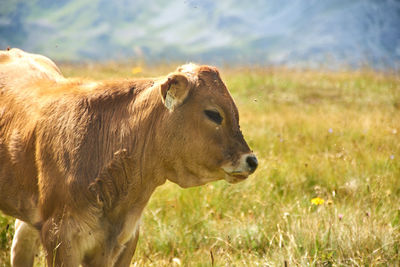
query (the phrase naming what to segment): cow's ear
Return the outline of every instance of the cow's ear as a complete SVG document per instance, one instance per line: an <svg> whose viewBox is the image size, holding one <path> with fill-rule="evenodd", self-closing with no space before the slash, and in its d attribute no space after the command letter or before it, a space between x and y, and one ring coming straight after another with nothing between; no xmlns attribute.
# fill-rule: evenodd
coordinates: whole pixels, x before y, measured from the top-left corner
<svg viewBox="0 0 400 267"><path fill-rule="evenodd" d="M165 81L161 84L160 89L162 100L165 106L171 111L184 102L184 101L188 95L191 86L188 78L183 74L178 73L174 73L169 75Z"/></svg>

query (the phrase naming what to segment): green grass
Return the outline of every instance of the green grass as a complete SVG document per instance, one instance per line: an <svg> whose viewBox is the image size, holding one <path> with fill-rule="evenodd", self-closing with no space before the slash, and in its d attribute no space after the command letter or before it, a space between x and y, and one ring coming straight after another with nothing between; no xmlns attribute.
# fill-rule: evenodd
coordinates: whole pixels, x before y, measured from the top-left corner
<svg viewBox="0 0 400 267"><path fill-rule="evenodd" d="M144 213L139 244L132 264L136 266L177 266L178 258L182 266L278 266L284 265L341 266L399 265L400 260L400 74L383 74L367 70L335 72L263 68L245 69L221 69L222 76L235 99L240 111L242 130L247 140L259 158L260 168L247 181L234 185L221 181L190 189L181 189L170 182L157 189ZM99 79L117 77L129 77L131 66L111 63L107 65L78 66L65 66L61 68L67 76L84 76ZM11 219L0 217L0 260L7 263L13 228L5 226L11 223ZM164 66L159 68L145 69L144 76L161 75L176 68ZM315 196L325 200L324 205L316 206L310 203Z"/></svg>

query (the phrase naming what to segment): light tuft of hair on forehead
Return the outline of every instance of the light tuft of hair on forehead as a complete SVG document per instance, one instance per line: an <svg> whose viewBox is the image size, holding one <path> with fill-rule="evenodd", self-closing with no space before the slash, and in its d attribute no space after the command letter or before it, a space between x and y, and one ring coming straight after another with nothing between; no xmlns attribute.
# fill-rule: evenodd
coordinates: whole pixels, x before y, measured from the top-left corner
<svg viewBox="0 0 400 267"><path fill-rule="evenodd" d="M198 70L200 66L194 63L188 63L186 64L181 66L177 68L177 71L182 73L189 77L191 79L196 80L197 78L197 70Z"/></svg>
<svg viewBox="0 0 400 267"><path fill-rule="evenodd" d="M177 68L177 71L182 73L186 75L190 80L192 83L193 85L198 79L198 73L197 73L200 66L194 63L187 63Z"/></svg>
<svg viewBox="0 0 400 267"><path fill-rule="evenodd" d="M188 63L178 67L177 70L179 72L181 72L187 74L194 74L192 75L196 74L196 71L199 67L199 65L189 62L191 63Z"/></svg>

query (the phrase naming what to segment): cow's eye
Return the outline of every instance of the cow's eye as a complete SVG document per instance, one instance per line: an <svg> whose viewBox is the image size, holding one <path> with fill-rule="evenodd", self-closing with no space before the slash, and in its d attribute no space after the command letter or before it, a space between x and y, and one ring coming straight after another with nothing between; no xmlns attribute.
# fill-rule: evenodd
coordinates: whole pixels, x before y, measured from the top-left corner
<svg viewBox="0 0 400 267"><path fill-rule="evenodd" d="M219 113L218 111L208 110L204 110L205 115L211 120L216 123L219 124L221 124L223 119Z"/></svg>

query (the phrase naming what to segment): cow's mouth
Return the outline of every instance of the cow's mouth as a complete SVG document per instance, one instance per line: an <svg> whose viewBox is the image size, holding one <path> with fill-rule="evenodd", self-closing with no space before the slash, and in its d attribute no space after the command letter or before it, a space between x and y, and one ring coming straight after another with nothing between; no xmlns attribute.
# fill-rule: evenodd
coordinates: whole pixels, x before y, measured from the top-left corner
<svg viewBox="0 0 400 267"><path fill-rule="evenodd" d="M248 178L249 174L248 173L238 172L229 172L231 173L225 172L226 174L225 180L229 182L230 183L237 183L244 180Z"/></svg>

